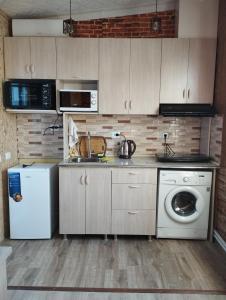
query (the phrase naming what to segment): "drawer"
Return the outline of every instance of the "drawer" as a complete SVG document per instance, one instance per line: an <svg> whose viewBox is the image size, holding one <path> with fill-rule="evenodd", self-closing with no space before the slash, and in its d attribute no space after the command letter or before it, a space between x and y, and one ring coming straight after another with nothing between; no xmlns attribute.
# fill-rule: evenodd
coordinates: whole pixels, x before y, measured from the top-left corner
<svg viewBox="0 0 226 300"><path fill-rule="evenodd" d="M148 184L113 184L112 187L112 208L115 209L141 209L139 210L146 209L156 209L156 185Z"/></svg>
<svg viewBox="0 0 226 300"><path fill-rule="evenodd" d="M112 234L136 235L155 235L155 228L156 212L153 210L113 210L112 213Z"/></svg>
<svg viewBox="0 0 226 300"><path fill-rule="evenodd" d="M140 168L121 168L117 169L113 169L112 172L112 183L148 183L157 184L157 169L153 168L154 169Z"/></svg>

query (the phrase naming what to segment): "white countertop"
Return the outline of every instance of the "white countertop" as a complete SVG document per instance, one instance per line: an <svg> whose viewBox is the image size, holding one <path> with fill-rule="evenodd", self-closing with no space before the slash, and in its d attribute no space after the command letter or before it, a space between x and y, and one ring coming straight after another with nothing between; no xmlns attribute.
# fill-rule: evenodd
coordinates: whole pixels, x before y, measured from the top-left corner
<svg viewBox="0 0 226 300"><path fill-rule="evenodd" d="M172 169L176 168L191 169L212 169L217 168L220 166L218 164L214 162L204 163L192 163L188 162L184 163L164 162L158 162L155 157L135 157L131 159L120 159L116 157L112 157L106 162L97 162L99 163L93 162L77 163L73 162L69 159L63 161L59 163L59 166L76 167L85 167L83 166L92 167L113 167L113 168L117 167L140 168L138 167L147 168L153 168Z"/></svg>

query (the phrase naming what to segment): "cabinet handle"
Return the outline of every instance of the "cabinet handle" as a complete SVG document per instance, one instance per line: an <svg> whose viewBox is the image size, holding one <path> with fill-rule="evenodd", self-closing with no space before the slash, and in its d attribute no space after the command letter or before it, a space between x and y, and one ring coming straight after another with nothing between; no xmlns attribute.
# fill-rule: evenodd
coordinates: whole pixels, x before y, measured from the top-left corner
<svg viewBox="0 0 226 300"><path fill-rule="evenodd" d="M127 101L125 101L124 104L126 111L127 109Z"/></svg>
<svg viewBox="0 0 226 300"><path fill-rule="evenodd" d="M84 184L84 180L83 175L80 177L80 182L82 186Z"/></svg>
<svg viewBox="0 0 226 300"><path fill-rule="evenodd" d="M132 185L127 186L132 189L140 188L140 186Z"/></svg>
<svg viewBox="0 0 226 300"><path fill-rule="evenodd" d="M138 214L138 211L128 211L128 214L133 215Z"/></svg>
<svg viewBox="0 0 226 300"><path fill-rule="evenodd" d="M190 87L188 90L188 100L190 97Z"/></svg>
<svg viewBox="0 0 226 300"><path fill-rule="evenodd" d="M130 172L127 174L132 175L138 175L138 173L134 172Z"/></svg>
<svg viewBox="0 0 226 300"><path fill-rule="evenodd" d="M185 89L183 89L183 100L185 97Z"/></svg>
<svg viewBox="0 0 226 300"><path fill-rule="evenodd" d="M88 177L86 174L85 179L85 184L88 185L89 184Z"/></svg>
<svg viewBox="0 0 226 300"><path fill-rule="evenodd" d="M132 101L130 99L129 104L129 108L131 111L132 107Z"/></svg>
<svg viewBox="0 0 226 300"><path fill-rule="evenodd" d="M28 64L25 66L25 68L27 73L30 73L30 68Z"/></svg>
<svg viewBox="0 0 226 300"><path fill-rule="evenodd" d="M30 69L31 69L31 73L34 73L35 72L35 68L34 64L31 64Z"/></svg>

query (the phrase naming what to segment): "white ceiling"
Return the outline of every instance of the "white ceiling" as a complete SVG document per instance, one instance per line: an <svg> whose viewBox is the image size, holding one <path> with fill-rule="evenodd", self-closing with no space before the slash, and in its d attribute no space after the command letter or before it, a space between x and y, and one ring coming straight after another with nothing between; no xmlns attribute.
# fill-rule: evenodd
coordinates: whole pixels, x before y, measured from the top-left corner
<svg viewBox="0 0 226 300"><path fill-rule="evenodd" d="M83 19L126 15L134 14L138 13L151 12L155 10L155 0L72 0L72 14L75 19ZM59 17L64 17L69 15L69 0L0 0L0 9L1 9L12 18L36 18ZM176 6L177 0L158 0L158 10L174 9Z"/></svg>

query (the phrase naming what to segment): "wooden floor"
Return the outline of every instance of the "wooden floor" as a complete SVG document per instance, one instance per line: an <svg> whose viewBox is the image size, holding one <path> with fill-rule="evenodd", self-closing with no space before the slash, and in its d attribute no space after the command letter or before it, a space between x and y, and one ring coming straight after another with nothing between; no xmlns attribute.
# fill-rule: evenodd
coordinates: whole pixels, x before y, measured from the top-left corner
<svg viewBox="0 0 226 300"><path fill-rule="evenodd" d="M65 287L96 288L160 289L203 290L222 290L226 291L226 255L219 246L212 244L207 241L157 240L149 242L144 238L121 238L116 242L112 240L105 241L101 238L75 238L64 241L60 237L52 240L40 241L5 241L3 245L9 245L13 247L13 253L8 262L8 286L15 286ZM110 296L102 299L116 299ZM164 298L152 298L155 299L166 299Z"/></svg>
<svg viewBox="0 0 226 300"><path fill-rule="evenodd" d="M225 300L226 296L221 295L215 296L217 295L193 295L187 294L189 295L177 294L179 295L171 294L172 295L166 294L123 294L101 293L81 293L59 292L42 292L20 291L9 291L9 300Z"/></svg>

